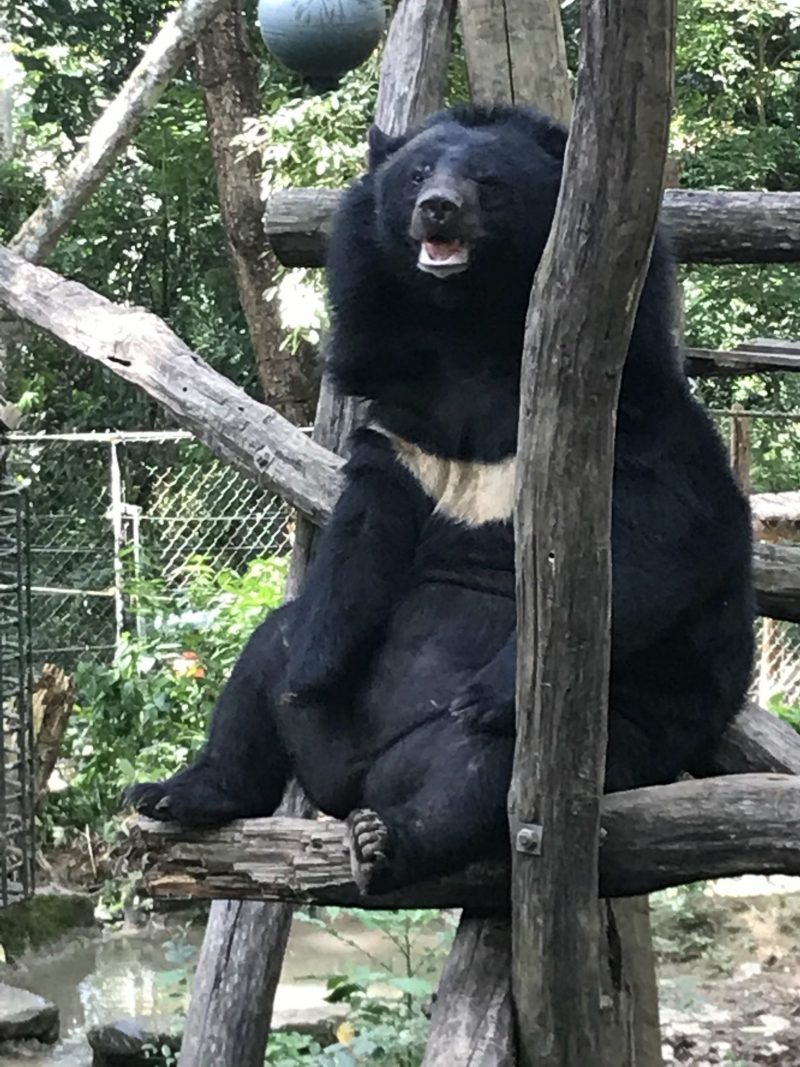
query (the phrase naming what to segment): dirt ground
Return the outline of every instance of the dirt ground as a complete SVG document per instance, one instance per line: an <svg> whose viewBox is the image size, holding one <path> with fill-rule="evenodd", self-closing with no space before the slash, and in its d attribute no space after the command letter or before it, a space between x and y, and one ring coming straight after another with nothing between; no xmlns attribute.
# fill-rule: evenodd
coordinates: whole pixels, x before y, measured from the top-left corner
<svg viewBox="0 0 800 1067"><path fill-rule="evenodd" d="M758 896L745 895L748 883L719 883L713 893L699 895L679 912L660 902L654 902L653 919L655 942L662 960L659 971L663 1055L665 1064L692 1067L800 1067L800 883L796 880L757 880L749 888L769 890Z"/></svg>

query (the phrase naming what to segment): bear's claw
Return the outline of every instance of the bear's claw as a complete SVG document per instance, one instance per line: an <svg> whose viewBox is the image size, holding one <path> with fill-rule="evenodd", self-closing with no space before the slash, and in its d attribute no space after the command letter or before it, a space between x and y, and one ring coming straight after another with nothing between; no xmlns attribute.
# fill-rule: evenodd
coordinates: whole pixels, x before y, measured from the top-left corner
<svg viewBox="0 0 800 1067"><path fill-rule="evenodd" d="M358 809L350 814L347 820L347 843L349 848L352 876L361 893L365 895L369 893L375 880L387 866L389 854L389 831L378 815L370 809Z"/></svg>

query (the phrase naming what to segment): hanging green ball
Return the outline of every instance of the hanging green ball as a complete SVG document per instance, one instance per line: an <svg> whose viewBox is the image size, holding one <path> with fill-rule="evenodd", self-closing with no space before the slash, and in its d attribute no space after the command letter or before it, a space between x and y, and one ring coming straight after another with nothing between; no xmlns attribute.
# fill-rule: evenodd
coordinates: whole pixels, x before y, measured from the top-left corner
<svg viewBox="0 0 800 1067"><path fill-rule="evenodd" d="M367 59L379 42L385 27L386 14L382 0L258 0L258 19L261 35L269 51L288 68L302 76L304 80L318 90L335 88L343 74L357 67Z"/></svg>

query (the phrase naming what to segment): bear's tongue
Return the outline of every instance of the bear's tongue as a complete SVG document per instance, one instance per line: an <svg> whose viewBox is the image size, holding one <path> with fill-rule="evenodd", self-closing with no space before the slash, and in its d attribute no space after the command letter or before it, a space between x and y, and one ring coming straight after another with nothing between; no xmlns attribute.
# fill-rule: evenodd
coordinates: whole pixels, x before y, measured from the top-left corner
<svg viewBox="0 0 800 1067"><path fill-rule="evenodd" d="M423 241L422 244L425 252L430 260L439 261L444 261L453 258L460 257L463 247L460 241L454 240L452 241Z"/></svg>
<svg viewBox="0 0 800 1067"><path fill-rule="evenodd" d="M444 277L465 270L469 264L469 249L464 243L458 240L427 240L421 242L418 263L419 268L438 277Z"/></svg>

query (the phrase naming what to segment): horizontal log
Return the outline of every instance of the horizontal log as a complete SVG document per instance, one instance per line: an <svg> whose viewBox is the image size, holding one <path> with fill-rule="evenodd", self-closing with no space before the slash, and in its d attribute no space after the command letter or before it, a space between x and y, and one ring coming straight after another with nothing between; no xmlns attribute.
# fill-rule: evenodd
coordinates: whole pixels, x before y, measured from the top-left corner
<svg viewBox="0 0 800 1067"><path fill-rule="evenodd" d="M800 547L787 545L773 545L766 542L756 542L754 546L754 575L757 611L760 615L792 622L800 622Z"/></svg>
<svg viewBox="0 0 800 1067"><path fill-rule="evenodd" d="M737 349L728 351L690 348L686 350L686 369L690 377L729 376L771 372L800 372L800 346L789 342L775 342L771 347L761 347L764 343L741 345Z"/></svg>
<svg viewBox="0 0 800 1067"><path fill-rule="evenodd" d="M728 192L671 189L665 191L661 215L670 232L677 256L682 262L743 263L795 262L800 260L800 193ZM342 194L338 189L289 189L275 192L268 201L265 217L266 234L278 259L287 267L318 267L323 265L332 216Z"/></svg>
<svg viewBox="0 0 800 1067"><path fill-rule="evenodd" d="M800 778L791 775L744 774L687 781L607 796L603 801L600 890L602 896L631 896L705 879L746 874L800 874ZM361 898L351 879L344 825L336 821L276 818L244 820L212 831L192 831L139 818L130 827L135 847L147 855L146 889L158 898L236 898L381 908L462 907L481 909L504 907L508 899L508 872L502 866L475 865L460 875L425 883L381 897Z"/></svg>

